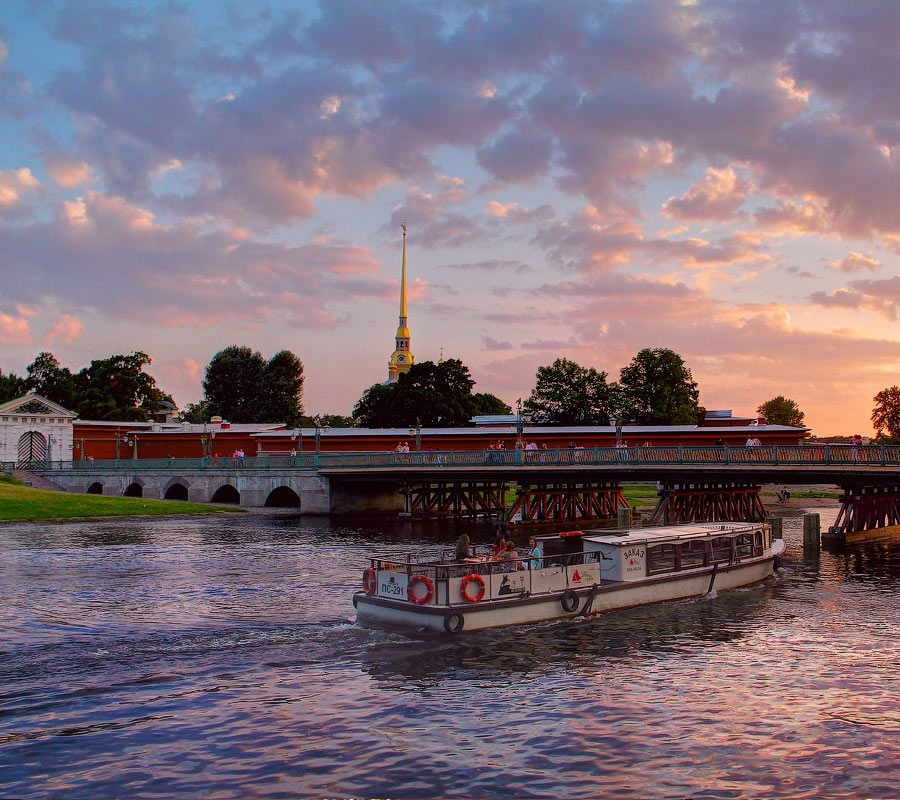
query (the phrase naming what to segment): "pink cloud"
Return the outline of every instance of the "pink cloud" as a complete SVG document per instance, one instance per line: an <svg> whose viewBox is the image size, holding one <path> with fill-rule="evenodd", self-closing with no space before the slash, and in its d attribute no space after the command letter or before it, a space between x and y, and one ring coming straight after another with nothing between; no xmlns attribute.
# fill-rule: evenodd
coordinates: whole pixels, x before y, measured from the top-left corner
<svg viewBox="0 0 900 800"><path fill-rule="evenodd" d="M732 218L745 200L752 187L752 182L739 178L737 171L731 167L720 169L708 167L704 178L690 187L681 197L672 197L663 204L663 211L667 216L681 220L705 220L726 221Z"/></svg>
<svg viewBox="0 0 900 800"><path fill-rule="evenodd" d="M47 332L42 339L42 346L50 347L59 342L66 345L70 344L82 335L86 329L84 324L77 318L69 314L63 314L51 327Z"/></svg>

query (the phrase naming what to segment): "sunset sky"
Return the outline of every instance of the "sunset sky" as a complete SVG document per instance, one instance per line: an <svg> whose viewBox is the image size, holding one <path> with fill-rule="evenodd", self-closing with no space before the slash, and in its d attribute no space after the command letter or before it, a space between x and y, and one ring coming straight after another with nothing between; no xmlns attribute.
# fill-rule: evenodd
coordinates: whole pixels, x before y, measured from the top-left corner
<svg viewBox="0 0 900 800"><path fill-rule="evenodd" d="M305 362L305 411L348 414L365 388L386 378L398 313L401 222L407 221L412 349L417 361L456 356L469 366L480 390L512 403L531 392L536 368L563 356L608 372L613 380L641 347L669 347L683 356L700 388L703 406L746 414L779 393L798 401L816 435L869 433L874 394L900 381L900 275L900 174L892 149L900 144L900 2L764 2L375 2L136 2L3 0L0 9L0 370L22 374L37 352L48 349L73 371L114 353L144 350L154 359L149 371L180 405L201 400L203 370L216 350L231 344L249 345L268 357L286 347Z"/></svg>

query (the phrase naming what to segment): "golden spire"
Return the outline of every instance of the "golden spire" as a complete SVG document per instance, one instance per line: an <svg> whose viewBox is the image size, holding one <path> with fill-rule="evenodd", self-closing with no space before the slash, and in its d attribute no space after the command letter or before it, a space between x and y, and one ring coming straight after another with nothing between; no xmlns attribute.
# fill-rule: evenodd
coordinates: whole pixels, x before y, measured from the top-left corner
<svg viewBox="0 0 900 800"><path fill-rule="evenodd" d="M410 334L407 325L407 299L406 288L407 280L406 257L406 246L407 226L405 222L400 225L403 231L402 250L402 263L399 323L395 337L395 349L389 361L389 372L387 382L391 383L399 379L399 373L407 373L414 362L414 358L410 350Z"/></svg>
<svg viewBox="0 0 900 800"><path fill-rule="evenodd" d="M401 291L400 316L404 321L407 316L406 282L407 282L406 259L406 246L407 226L405 222L400 225L403 231L402 250L402 264Z"/></svg>

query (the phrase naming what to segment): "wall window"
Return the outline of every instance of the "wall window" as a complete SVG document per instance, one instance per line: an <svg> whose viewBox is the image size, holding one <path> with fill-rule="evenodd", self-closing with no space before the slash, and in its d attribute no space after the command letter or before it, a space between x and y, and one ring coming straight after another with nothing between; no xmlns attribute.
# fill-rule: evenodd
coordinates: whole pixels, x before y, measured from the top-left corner
<svg viewBox="0 0 900 800"><path fill-rule="evenodd" d="M647 548L647 575L663 572L670 572L675 570L675 547L674 543L668 543L652 546Z"/></svg>
<svg viewBox="0 0 900 800"><path fill-rule="evenodd" d="M684 542L680 545L680 568L684 569L704 566L706 562L706 557L708 542L705 540L692 540Z"/></svg>
<svg viewBox="0 0 900 800"><path fill-rule="evenodd" d="M717 562L724 561L730 561L732 558L732 543L733 541L731 537L718 537L713 539L711 544L712 550L711 560Z"/></svg>

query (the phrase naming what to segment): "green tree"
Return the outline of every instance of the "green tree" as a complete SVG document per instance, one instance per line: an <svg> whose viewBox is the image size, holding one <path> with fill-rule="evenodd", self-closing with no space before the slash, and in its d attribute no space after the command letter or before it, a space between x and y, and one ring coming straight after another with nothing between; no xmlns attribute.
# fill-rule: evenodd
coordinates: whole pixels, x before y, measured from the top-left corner
<svg viewBox="0 0 900 800"><path fill-rule="evenodd" d="M623 394L623 417L639 425L675 425L700 424L705 414L705 409L699 405L699 390L682 358L672 350L661 348L645 348L635 356L630 364L621 370L620 383Z"/></svg>
<svg viewBox="0 0 900 800"><path fill-rule="evenodd" d="M324 414L319 417L318 421L320 425L332 428L350 428L356 426L356 421L353 417L336 414ZM310 423L301 423L305 428L313 425L310 417L304 417L303 420L310 420Z"/></svg>
<svg viewBox="0 0 900 800"><path fill-rule="evenodd" d="M558 358L551 365L539 367L536 374L536 386L523 406L526 410L554 425L577 425L608 424L611 415L616 411L619 401L619 393L617 385L607 383L607 373L597 371L594 367L586 368L565 358Z"/></svg>
<svg viewBox="0 0 900 800"><path fill-rule="evenodd" d="M756 411L765 417L768 423L772 424L799 427L804 427L804 414L799 408L796 402L780 395L759 405Z"/></svg>
<svg viewBox="0 0 900 800"><path fill-rule="evenodd" d="M142 370L153 362L148 355L138 350L128 355L114 355L106 359L94 360L73 377L73 409L83 419L148 421L152 419L160 400L172 400L171 396L158 389L154 378Z"/></svg>
<svg viewBox="0 0 900 800"><path fill-rule="evenodd" d="M299 427L303 414L302 398L304 379L302 362L290 351L282 350L271 358L265 366L262 376L260 406L257 416L257 422L283 422L290 428Z"/></svg>
<svg viewBox="0 0 900 800"><path fill-rule="evenodd" d="M48 352L41 352L27 368L28 376L26 380L26 385L29 390L33 390L40 395L67 408L72 409L74 405L74 377L69 369L61 366L55 356Z"/></svg>
<svg viewBox="0 0 900 800"><path fill-rule="evenodd" d="M263 378L267 363L259 351L253 351L250 347L233 345L217 352L207 366L203 383L208 415L219 416L233 423L249 423L257 421L263 404L262 397Z"/></svg>
<svg viewBox="0 0 900 800"><path fill-rule="evenodd" d="M487 393L475 393L471 396L474 402L473 415L500 415L512 413L512 408L495 395Z"/></svg>
<svg viewBox="0 0 900 800"><path fill-rule="evenodd" d="M0 403L4 403L22 396L27 392L26 380L13 373L4 374L0 369Z"/></svg>
<svg viewBox="0 0 900 800"><path fill-rule="evenodd" d="M197 424L201 424L209 421L210 416L208 413L208 404L204 399L196 404L191 403L187 404L181 412L181 419L186 422Z"/></svg>
<svg viewBox="0 0 900 800"><path fill-rule="evenodd" d="M881 391L873 397L875 404L871 417L878 438L895 438L900 437L900 387L894 385Z"/></svg>
<svg viewBox="0 0 900 800"><path fill-rule="evenodd" d="M360 426L368 428L397 427L408 423L401 422L395 423L396 417L393 406L394 391L396 384L384 384L378 383L366 389L360 399L353 408L352 414Z"/></svg>
<svg viewBox="0 0 900 800"><path fill-rule="evenodd" d="M438 364L428 361L415 364L393 384L375 384L365 391L353 410L353 416L360 426L373 428L384 427L407 427L420 423L424 426L466 426L476 411L476 401L472 393L474 382L467 367L459 359L448 359Z"/></svg>

